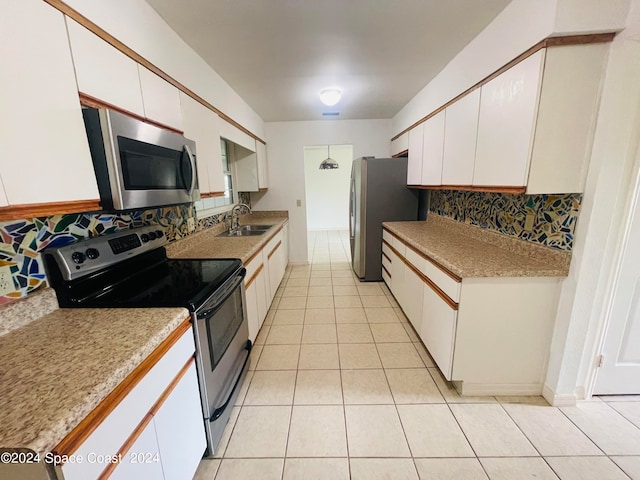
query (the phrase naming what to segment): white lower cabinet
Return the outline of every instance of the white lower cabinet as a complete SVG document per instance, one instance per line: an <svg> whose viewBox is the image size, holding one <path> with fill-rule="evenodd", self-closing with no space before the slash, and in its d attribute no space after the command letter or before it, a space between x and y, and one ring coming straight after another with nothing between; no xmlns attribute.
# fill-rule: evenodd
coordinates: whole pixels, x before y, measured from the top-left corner
<svg viewBox="0 0 640 480"><path fill-rule="evenodd" d="M431 286L423 283L423 296L420 327L413 325L433 359L447 380L452 380L452 369L457 316L457 312L440 297Z"/></svg>
<svg viewBox="0 0 640 480"><path fill-rule="evenodd" d="M420 254L397 237L385 230L383 248L383 264L390 267L390 275L384 278L392 293L437 365L447 380L458 382L461 393L465 395L541 395L557 305L560 279L551 277L479 278L454 279L452 274Z"/></svg>
<svg viewBox="0 0 640 480"><path fill-rule="evenodd" d="M164 480L180 480L192 478L197 468L206 445L202 413L199 395L193 395L199 392L195 361L189 368L159 409L153 416L163 473ZM144 460L145 450L135 452L132 448L133 453Z"/></svg>
<svg viewBox="0 0 640 480"><path fill-rule="evenodd" d="M195 347L193 332L189 326L146 374L134 372L130 375L134 380L124 379L123 385L135 385L130 390L121 392L124 397L106 416L101 412L93 424L85 426L90 431L76 449L56 453L83 458L83 463L68 462L55 467L58 480L90 480L100 478L134 479L145 478L163 480L192 478L206 448L204 426L194 359ZM120 454L122 460L112 465L103 459ZM72 431L70 435L74 438L86 436L81 432ZM134 379L143 374L138 383ZM101 404L97 410L104 409Z"/></svg>
<svg viewBox="0 0 640 480"><path fill-rule="evenodd" d="M130 451L132 453L125 454L121 462L109 477L112 480L138 480L142 478L156 479L160 479L164 478L156 434L156 429L152 418L151 420L133 444ZM137 457L138 452L145 456Z"/></svg>

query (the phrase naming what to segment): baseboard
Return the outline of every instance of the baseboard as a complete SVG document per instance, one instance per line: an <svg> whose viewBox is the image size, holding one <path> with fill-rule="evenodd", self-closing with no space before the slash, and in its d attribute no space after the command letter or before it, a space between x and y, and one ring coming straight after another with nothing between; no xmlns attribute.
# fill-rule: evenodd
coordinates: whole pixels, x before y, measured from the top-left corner
<svg viewBox="0 0 640 480"><path fill-rule="evenodd" d="M465 382L462 382L460 395L471 396L537 396L541 394L542 390L542 385L538 384L481 384Z"/></svg>
<svg viewBox="0 0 640 480"><path fill-rule="evenodd" d="M310 265L310 262L306 261L290 261L289 260L288 265L293 266L306 266Z"/></svg>
<svg viewBox="0 0 640 480"><path fill-rule="evenodd" d="M551 388L544 384L542 395L547 401L551 406L558 407L571 406L575 406L577 402L577 398L575 394L556 394Z"/></svg>

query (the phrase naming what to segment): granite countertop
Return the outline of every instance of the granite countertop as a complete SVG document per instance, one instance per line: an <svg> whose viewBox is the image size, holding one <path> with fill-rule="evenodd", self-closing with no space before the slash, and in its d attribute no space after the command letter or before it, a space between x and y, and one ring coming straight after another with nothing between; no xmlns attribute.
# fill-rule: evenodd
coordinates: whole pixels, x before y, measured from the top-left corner
<svg viewBox="0 0 640 480"><path fill-rule="evenodd" d="M256 236L238 237L218 237L217 235L226 230L226 226L222 224L205 230L165 246L168 256L172 258L240 258L244 264L257 252L264 247L267 243L288 220L288 213L284 211L273 211L269 212L256 212L240 216L240 225L248 224L273 225L265 234Z"/></svg>
<svg viewBox="0 0 640 480"><path fill-rule="evenodd" d="M49 452L155 349L164 339L188 317L188 311L182 308L108 309L62 309L58 308L0 337L0 407L3 415L0 424L0 447L13 449L26 448L44 455ZM23 306L30 300L28 296L24 301Z"/></svg>
<svg viewBox="0 0 640 480"><path fill-rule="evenodd" d="M425 222L384 222L383 226L403 241L461 278L480 277L566 277L569 271L570 253L535 244L438 216L431 213Z"/></svg>

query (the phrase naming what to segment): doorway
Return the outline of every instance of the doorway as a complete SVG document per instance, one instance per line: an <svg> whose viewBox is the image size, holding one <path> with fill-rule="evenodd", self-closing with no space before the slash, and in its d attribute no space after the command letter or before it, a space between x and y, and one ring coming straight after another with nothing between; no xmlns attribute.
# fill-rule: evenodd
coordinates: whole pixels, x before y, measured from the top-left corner
<svg viewBox="0 0 640 480"><path fill-rule="evenodd" d="M353 158L353 145L317 145L304 147L305 184L306 196L307 231L325 231L348 230L349 212L349 186L351 169ZM321 169L319 165L329 157L337 163L338 168L329 168Z"/></svg>

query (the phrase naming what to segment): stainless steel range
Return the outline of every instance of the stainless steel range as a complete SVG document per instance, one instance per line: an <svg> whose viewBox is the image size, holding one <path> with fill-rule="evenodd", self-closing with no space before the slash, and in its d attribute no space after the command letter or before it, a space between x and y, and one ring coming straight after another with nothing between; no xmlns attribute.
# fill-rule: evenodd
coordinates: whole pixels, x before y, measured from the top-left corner
<svg viewBox="0 0 640 480"><path fill-rule="evenodd" d="M44 253L45 264L50 285L55 289L60 307L100 308L163 307L182 306L189 309L194 330L196 347L196 360L207 441L207 455L212 456L221 437L248 366L251 343L248 339L248 330L243 281L246 272L239 259L169 259L163 246L167 241L163 230L157 226L148 226L90 239L66 246L47 249Z"/></svg>

